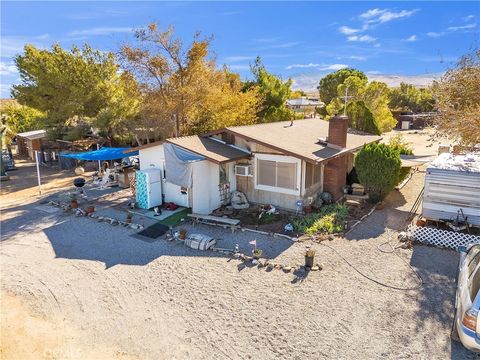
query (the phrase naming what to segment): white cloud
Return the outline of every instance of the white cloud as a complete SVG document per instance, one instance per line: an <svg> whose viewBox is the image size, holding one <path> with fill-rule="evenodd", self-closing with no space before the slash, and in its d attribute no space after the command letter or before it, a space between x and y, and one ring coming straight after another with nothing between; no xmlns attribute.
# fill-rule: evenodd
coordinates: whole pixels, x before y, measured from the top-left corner
<svg viewBox="0 0 480 360"><path fill-rule="evenodd" d="M253 56L229 56L224 58L225 62L235 62L246 61L255 59L255 57Z"/></svg>
<svg viewBox="0 0 480 360"><path fill-rule="evenodd" d="M320 64L311 63L307 64L293 64L286 67L286 69L303 68L315 68L319 70L325 71L326 70L337 70L348 67L348 65L344 64Z"/></svg>
<svg viewBox="0 0 480 360"><path fill-rule="evenodd" d="M310 63L308 64L295 64L289 65L285 68L287 69L300 68L314 68L322 66L319 64Z"/></svg>
<svg viewBox="0 0 480 360"><path fill-rule="evenodd" d="M44 48L47 47L45 40L49 38L49 34L41 34L43 35L31 36L1 36L0 41L0 51L1 57L5 58L9 57L13 57L23 52L24 46L27 44L32 44L40 48Z"/></svg>
<svg viewBox="0 0 480 360"><path fill-rule="evenodd" d="M7 63L2 61L1 63L0 61L0 75L5 76L17 75L18 73L16 66L12 63Z"/></svg>
<svg viewBox="0 0 480 360"><path fill-rule="evenodd" d="M348 36L347 40L349 41L362 42L366 42L368 43L373 42L377 39L369 35L361 35L363 36L357 35L351 35L353 36Z"/></svg>
<svg viewBox="0 0 480 360"><path fill-rule="evenodd" d="M288 48L293 47L302 43L303 42L285 42L287 43L283 43L271 45L270 44L269 48Z"/></svg>
<svg viewBox="0 0 480 360"><path fill-rule="evenodd" d="M473 20L475 17L475 15L467 15L469 16L465 16L463 19L463 21L467 22Z"/></svg>
<svg viewBox="0 0 480 360"><path fill-rule="evenodd" d="M349 56L349 59L361 61L366 61L367 59L367 58L363 56L359 56L351 55L353 56Z"/></svg>
<svg viewBox="0 0 480 360"><path fill-rule="evenodd" d="M266 37L264 38L260 38L252 39L256 42L261 43L272 43L277 41L280 39L277 37Z"/></svg>
<svg viewBox="0 0 480 360"><path fill-rule="evenodd" d="M445 34L442 32L428 32L426 35L430 37L437 38L442 36Z"/></svg>
<svg viewBox="0 0 480 360"><path fill-rule="evenodd" d="M67 34L69 36L96 36L109 35L115 33L128 33L133 31L133 28L129 27L98 27L94 28L86 29L82 30L78 30L72 31Z"/></svg>
<svg viewBox="0 0 480 360"><path fill-rule="evenodd" d="M359 17L368 23L385 23L397 19L409 17L418 11L418 9L408 10L402 10L397 12L391 11L387 9L382 9L374 8L376 9L371 9L366 12L361 14Z"/></svg>
<svg viewBox="0 0 480 360"><path fill-rule="evenodd" d="M418 40L418 39L416 35L412 35L406 39L405 40L405 41L410 42L414 42Z"/></svg>
<svg viewBox="0 0 480 360"><path fill-rule="evenodd" d="M341 26L339 29L339 30L342 34L349 35L355 34L363 30L359 29L355 29L347 26Z"/></svg>
<svg viewBox="0 0 480 360"><path fill-rule="evenodd" d="M242 65L238 64L236 65L228 65L228 67L230 70L239 71L249 70L250 69L250 65Z"/></svg>
<svg viewBox="0 0 480 360"><path fill-rule="evenodd" d="M458 31L471 29L476 28L477 24L475 23L471 23L473 24L469 24L461 26L454 26L448 27L448 30L451 31Z"/></svg>
<svg viewBox="0 0 480 360"><path fill-rule="evenodd" d="M366 19L370 19L374 17L376 17L380 15L387 10L381 10L377 8L373 9L371 9L360 15L360 18Z"/></svg>
<svg viewBox="0 0 480 360"><path fill-rule="evenodd" d="M130 16L130 12L126 10L110 9L101 11L100 10L89 12L77 12L65 15L66 19L77 20L91 20L104 18L117 17L125 17Z"/></svg>
<svg viewBox="0 0 480 360"><path fill-rule="evenodd" d="M7 84L2 82L1 84L0 82L0 98L10 98L11 96L11 88L12 84Z"/></svg>
<svg viewBox="0 0 480 360"><path fill-rule="evenodd" d="M329 65L318 68L321 70L338 70L349 67L345 64L331 64L333 65Z"/></svg>

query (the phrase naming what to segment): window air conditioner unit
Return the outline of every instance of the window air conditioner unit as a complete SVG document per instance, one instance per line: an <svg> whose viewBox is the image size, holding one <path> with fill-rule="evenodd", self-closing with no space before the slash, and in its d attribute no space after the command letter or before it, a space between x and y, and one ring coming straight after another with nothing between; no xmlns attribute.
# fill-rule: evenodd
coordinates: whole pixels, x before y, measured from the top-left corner
<svg viewBox="0 0 480 360"><path fill-rule="evenodd" d="M235 165L235 175L240 176L253 176L253 172L252 165L250 164L238 164L240 165Z"/></svg>

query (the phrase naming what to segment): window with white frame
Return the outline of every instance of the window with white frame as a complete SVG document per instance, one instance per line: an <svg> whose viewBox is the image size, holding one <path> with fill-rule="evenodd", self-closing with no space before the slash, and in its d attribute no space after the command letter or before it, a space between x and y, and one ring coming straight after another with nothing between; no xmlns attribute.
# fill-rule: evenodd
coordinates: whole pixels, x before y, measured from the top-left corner
<svg viewBox="0 0 480 360"><path fill-rule="evenodd" d="M264 154L255 154L255 188L261 190L297 195L300 195L300 184L301 160L288 156Z"/></svg>

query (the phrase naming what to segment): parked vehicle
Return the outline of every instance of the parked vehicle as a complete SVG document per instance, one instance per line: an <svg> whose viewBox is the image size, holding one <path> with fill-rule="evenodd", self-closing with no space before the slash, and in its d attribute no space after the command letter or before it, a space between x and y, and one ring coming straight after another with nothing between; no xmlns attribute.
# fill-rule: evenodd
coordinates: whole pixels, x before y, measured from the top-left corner
<svg viewBox="0 0 480 360"><path fill-rule="evenodd" d="M476 352L480 352L480 320L479 316L480 306L480 244L467 247L461 246L458 249L460 253L459 269L458 276L456 297L454 322L452 330L452 338L460 341L468 349Z"/></svg>

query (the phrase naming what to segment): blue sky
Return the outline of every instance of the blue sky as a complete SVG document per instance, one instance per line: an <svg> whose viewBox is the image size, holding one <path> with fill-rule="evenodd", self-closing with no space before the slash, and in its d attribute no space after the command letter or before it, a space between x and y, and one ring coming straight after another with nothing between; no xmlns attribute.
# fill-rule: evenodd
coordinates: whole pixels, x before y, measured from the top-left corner
<svg viewBox="0 0 480 360"><path fill-rule="evenodd" d="M106 51L116 51L122 43L132 41L132 30L156 20L162 28L173 25L178 36L188 42L196 30L214 37L212 48L219 64L226 64L245 78L249 76L249 65L257 55L261 56L268 69L284 78L292 77L296 88L313 89L321 77L342 67L351 66L366 72L371 80L382 80L393 86L402 80L418 84L426 84L443 72L460 56L479 46L480 2L247 2L15 2L1 1L1 50L0 55L1 97L9 97L10 85L20 80L12 61L14 55L20 53L25 43L31 43L46 48L56 41L66 48L88 42L92 47Z"/></svg>

